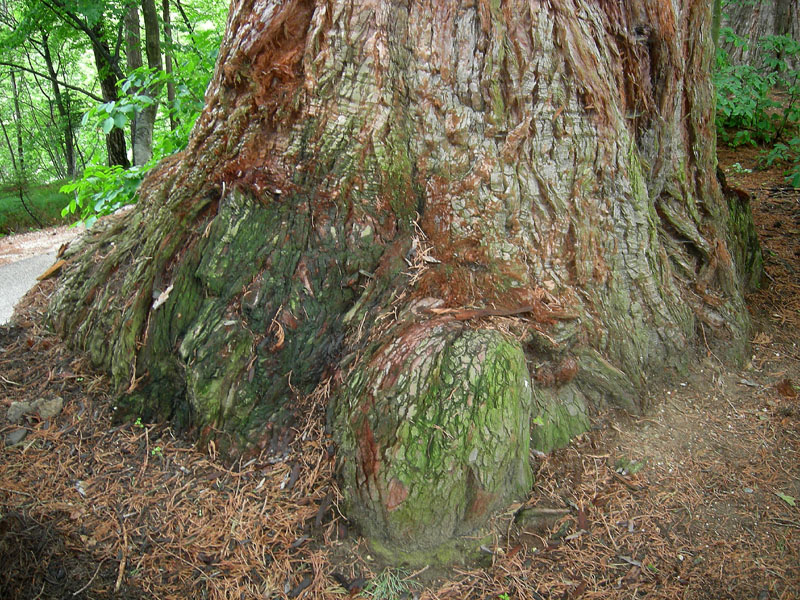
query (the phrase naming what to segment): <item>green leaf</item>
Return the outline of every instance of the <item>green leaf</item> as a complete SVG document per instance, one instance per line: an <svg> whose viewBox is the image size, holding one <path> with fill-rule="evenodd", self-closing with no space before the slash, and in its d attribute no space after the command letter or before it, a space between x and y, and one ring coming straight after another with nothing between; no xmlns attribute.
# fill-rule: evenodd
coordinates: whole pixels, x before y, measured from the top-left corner
<svg viewBox="0 0 800 600"><path fill-rule="evenodd" d="M775 492L775 494L790 506L795 507L796 505L796 500L794 497L784 494L780 492Z"/></svg>
<svg viewBox="0 0 800 600"><path fill-rule="evenodd" d="M113 120L114 124L117 128L122 129L126 126L128 120L125 114L119 112L114 115Z"/></svg>
<svg viewBox="0 0 800 600"><path fill-rule="evenodd" d="M101 123L101 128L104 134L108 135L113 128L115 123L113 118L109 117Z"/></svg>

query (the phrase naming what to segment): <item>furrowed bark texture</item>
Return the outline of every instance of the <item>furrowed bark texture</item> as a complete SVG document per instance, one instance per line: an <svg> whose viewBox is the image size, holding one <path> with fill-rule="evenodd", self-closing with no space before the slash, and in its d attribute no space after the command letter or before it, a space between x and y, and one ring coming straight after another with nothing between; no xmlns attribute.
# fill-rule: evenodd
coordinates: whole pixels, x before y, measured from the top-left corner
<svg viewBox="0 0 800 600"><path fill-rule="evenodd" d="M455 541L530 487L529 443L546 452L587 427L591 412L611 405L641 411L653 379L684 366L700 330L741 354L748 324L737 267L758 249L739 242L715 176L712 92L707 71L713 52L710 3L554 1L373 3L235 0L206 106L186 152L165 161L144 184L135 211L92 232L75 248L50 312L57 330L112 373L121 391L120 411L148 418L172 418L232 453L273 444L288 422L293 396L330 389L329 421L336 439L345 507L384 558L411 563L453 560L464 549ZM736 221L747 230L747 206Z"/></svg>

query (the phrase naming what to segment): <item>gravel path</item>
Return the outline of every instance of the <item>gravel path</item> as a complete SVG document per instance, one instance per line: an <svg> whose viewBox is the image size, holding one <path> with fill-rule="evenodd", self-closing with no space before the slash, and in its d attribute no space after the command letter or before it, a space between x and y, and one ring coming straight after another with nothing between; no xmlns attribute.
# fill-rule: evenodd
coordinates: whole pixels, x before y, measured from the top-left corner
<svg viewBox="0 0 800 600"><path fill-rule="evenodd" d="M10 236L0 239L0 325L6 324L13 314L13 308L20 299L36 282L36 278L53 264L58 250L62 245L72 240L83 232L83 227L71 227L63 226L28 233Z"/></svg>
<svg viewBox="0 0 800 600"><path fill-rule="evenodd" d="M0 265L8 264L39 255L56 252L62 244L69 242L85 230L82 226L71 227L67 226L45 229L23 234L19 234L0 238Z"/></svg>

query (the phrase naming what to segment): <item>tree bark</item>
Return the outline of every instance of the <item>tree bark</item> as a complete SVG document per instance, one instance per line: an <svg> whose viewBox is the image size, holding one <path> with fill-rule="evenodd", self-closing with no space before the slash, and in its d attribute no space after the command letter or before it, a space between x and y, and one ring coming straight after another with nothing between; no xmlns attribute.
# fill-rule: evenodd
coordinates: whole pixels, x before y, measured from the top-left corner
<svg viewBox="0 0 800 600"><path fill-rule="evenodd" d="M72 115L68 104L65 100L60 86L58 82L56 69L53 61L49 43L49 37L46 32L42 31L42 55L45 62L54 96L57 110L62 123L64 140L64 153L66 168L66 176L72 179L76 176L75 137Z"/></svg>
<svg viewBox="0 0 800 600"><path fill-rule="evenodd" d="M136 93L147 95L154 100L153 104L144 107L135 117L132 122L132 153L134 165L142 165L146 163L152 158L153 150L153 136L158 106L157 98L159 91L159 85L152 85L143 89L136 89ZM141 5L145 31L145 53L147 57L148 67L158 72L163 70L161 56L160 29L154 0L142 0ZM139 22L139 10L137 6L130 6L126 18L128 57L128 67L131 72L143 66Z"/></svg>
<svg viewBox="0 0 800 600"><path fill-rule="evenodd" d="M162 17L165 46L164 57L164 67L167 78L167 96L169 107L169 113L170 131L175 131L179 123L175 115L175 106L176 94L175 81L173 75L173 61L174 45L171 26L169 0L162 0Z"/></svg>
<svg viewBox="0 0 800 600"><path fill-rule="evenodd" d="M796 34L800 33L797 27L798 9L798 5L797 0L776 0L775 5L774 32L777 35L790 35L794 32ZM800 39L800 35L794 35L795 39Z"/></svg>
<svg viewBox="0 0 800 600"><path fill-rule="evenodd" d="M17 184L21 187L25 187L26 174L25 155L23 142L22 123L22 116L20 106L16 74L14 70L10 70L10 77L13 101L14 108L17 155L16 164L18 168L16 174L18 179Z"/></svg>
<svg viewBox="0 0 800 600"><path fill-rule="evenodd" d="M153 150L153 135L158 107L159 86L155 84L142 91L153 100L153 103L143 108L137 116L136 138L134 148L134 164L139 165L145 164L152 158ZM160 37L160 29L154 0L142 0L142 10L145 32L145 51L149 69L159 72L163 70L161 54Z"/></svg>
<svg viewBox="0 0 800 600"><path fill-rule="evenodd" d="M128 8L124 18L125 32L126 65L129 74L143 66L143 60L141 48L140 18L138 5L132 4ZM130 124L130 132L131 150L133 158L133 163L137 165L137 129L138 115L134 114L131 119ZM140 90L134 88L133 92L137 94Z"/></svg>
<svg viewBox="0 0 800 600"><path fill-rule="evenodd" d="M103 99L106 102L118 101L117 83L120 79L121 74L118 66L109 62L110 49L103 37L103 26L101 21L92 28L92 47ZM111 166L118 165L128 169L130 165L127 153L124 131L115 127L106 136L106 143L108 162Z"/></svg>
<svg viewBox="0 0 800 600"><path fill-rule="evenodd" d="M713 120L711 2L611 2L587 0L484 2L387 2L234 0L215 73L187 151L164 160L142 185L136 210L93 231L73 250L49 312L57 331L112 374L120 393L119 414L172 420L233 455L253 449L278 447L292 424L293 399L302 394L329 397L329 423L337 443L344 507L383 558L399 562L454 561L492 513L530 488L529 444L545 452L587 428L590 415L612 405L636 412L646 409L652 386L685 370L700 337L735 359L746 356L748 319L741 292L759 253L746 204L733 216L716 180Z"/></svg>

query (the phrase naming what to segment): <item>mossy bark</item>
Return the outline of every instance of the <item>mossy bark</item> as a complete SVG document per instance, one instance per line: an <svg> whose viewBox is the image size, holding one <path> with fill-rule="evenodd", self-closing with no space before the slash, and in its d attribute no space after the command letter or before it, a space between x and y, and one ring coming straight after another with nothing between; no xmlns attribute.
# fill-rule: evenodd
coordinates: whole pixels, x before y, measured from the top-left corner
<svg viewBox="0 0 800 600"><path fill-rule="evenodd" d="M562 445L589 423L589 414L610 405L642 411L652 381L686 365L700 325L737 354L745 350L748 324L741 283L752 276L728 245L749 235L747 219L732 217L715 177L712 92L708 71L713 51L708 2L456 2L375 3L235 0L205 108L186 151L165 161L143 184L137 209L90 232L71 253L49 313L57 331L115 377L121 414L175 420L231 455L268 446L291 419L292 399L317 389L331 389L329 412L348 512L386 557L414 562L449 556L455 538L480 528L490 514L529 488L528 431L534 415L533 444L543 450Z"/></svg>
<svg viewBox="0 0 800 600"><path fill-rule="evenodd" d="M513 499L523 497L530 488L529 441L531 386L526 360L520 344L493 330L473 330L452 319L444 318L435 323L414 323L381 339L360 368L346 381L332 409L332 421L343 457L341 472L347 514L361 524L363 531L387 561L424 565L451 547L441 543L472 532Z"/></svg>

